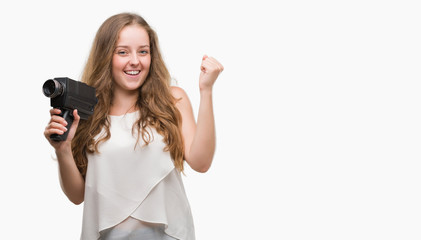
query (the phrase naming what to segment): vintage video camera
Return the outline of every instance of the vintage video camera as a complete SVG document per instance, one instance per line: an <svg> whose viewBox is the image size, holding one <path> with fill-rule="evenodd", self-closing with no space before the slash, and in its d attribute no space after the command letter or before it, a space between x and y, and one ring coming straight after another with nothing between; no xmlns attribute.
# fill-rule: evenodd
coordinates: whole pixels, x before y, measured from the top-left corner
<svg viewBox="0 0 421 240"><path fill-rule="evenodd" d="M51 107L55 108L59 108L61 112L60 116L66 120L68 124L65 128L69 129L63 135L53 134L49 137L55 141L63 141L67 139L67 136L74 119L73 112L74 108L78 110L78 114L81 119L87 119L94 113L94 108L98 101L96 95L95 88L91 87L84 83L65 77L61 78L48 79L43 85L43 92L45 96L50 98L51 102Z"/></svg>

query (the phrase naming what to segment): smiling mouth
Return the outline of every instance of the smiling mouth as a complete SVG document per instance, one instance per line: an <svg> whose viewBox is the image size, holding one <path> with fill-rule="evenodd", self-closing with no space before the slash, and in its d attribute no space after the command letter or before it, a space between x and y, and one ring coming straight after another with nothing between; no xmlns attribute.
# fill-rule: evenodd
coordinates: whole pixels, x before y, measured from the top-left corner
<svg viewBox="0 0 421 240"><path fill-rule="evenodd" d="M123 71L127 74L133 76L137 75L141 72L140 71L136 71L132 70L133 71Z"/></svg>

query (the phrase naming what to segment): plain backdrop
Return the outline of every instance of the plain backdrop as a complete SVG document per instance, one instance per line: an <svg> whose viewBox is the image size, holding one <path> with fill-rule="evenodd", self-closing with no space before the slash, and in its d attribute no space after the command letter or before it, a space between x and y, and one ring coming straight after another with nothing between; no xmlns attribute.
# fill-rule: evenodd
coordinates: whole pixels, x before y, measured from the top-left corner
<svg viewBox="0 0 421 240"><path fill-rule="evenodd" d="M385 1L365 0L343 1L326 0L268 1L123 1L16 1L0 2L1 119L0 130L1 149L0 200L1 235L11 239L78 239L80 235L83 205L73 205L61 192L53 149L44 138L43 131L49 119L49 99L42 94L41 86L47 79L65 76L79 80L97 29L104 20L114 14L127 11L141 14L158 33L163 56L175 82L187 92L193 105L196 117L199 104L198 76L203 53L216 58L226 67L214 86L214 103L217 131L217 150L211 170L203 175L187 168L184 182L193 213L198 240L229 239L336 239L421 239L421 161L421 116L420 112L421 94L421 9L417 1Z"/></svg>

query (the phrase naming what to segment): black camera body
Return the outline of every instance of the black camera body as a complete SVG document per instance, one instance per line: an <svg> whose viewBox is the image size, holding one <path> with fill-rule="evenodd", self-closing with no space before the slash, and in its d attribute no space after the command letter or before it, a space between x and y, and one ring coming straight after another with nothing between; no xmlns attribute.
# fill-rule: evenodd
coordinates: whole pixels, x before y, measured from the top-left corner
<svg viewBox="0 0 421 240"><path fill-rule="evenodd" d="M91 87L86 84L66 77L60 78L48 79L43 85L43 91L44 95L50 98L52 108L59 108L61 112L60 116L64 118L68 124L66 127L69 131L74 119L73 112L74 108L78 110L78 114L81 119L88 119L93 114L95 106L98 101L96 94L95 88ZM53 134L49 137L55 141L63 141L67 139L68 131L66 131L63 135Z"/></svg>

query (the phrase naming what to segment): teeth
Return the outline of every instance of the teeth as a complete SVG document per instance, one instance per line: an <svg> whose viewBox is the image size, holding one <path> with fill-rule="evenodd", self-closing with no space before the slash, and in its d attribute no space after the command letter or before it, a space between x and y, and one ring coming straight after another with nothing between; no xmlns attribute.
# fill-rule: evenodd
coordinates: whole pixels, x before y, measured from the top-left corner
<svg viewBox="0 0 421 240"><path fill-rule="evenodd" d="M135 75L139 74L140 71L125 71L125 73L131 75Z"/></svg>

